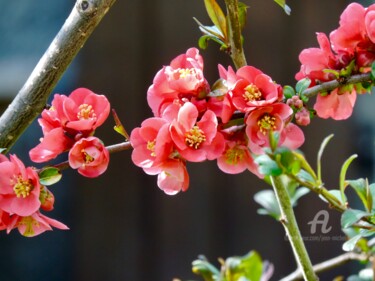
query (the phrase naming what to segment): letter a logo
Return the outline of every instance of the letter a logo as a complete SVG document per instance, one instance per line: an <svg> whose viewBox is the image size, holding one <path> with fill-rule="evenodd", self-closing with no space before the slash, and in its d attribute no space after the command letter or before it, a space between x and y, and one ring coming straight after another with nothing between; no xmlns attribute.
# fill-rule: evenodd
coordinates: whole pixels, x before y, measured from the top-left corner
<svg viewBox="0 0 375 281"><path fill-rule="evenodd" d="M329 217L329 213L325 210L320 210L315 216L313 220L307 223L310 225L311 225L311 234L315 234L316 232L317 225L320 224L321 226L321 232L324 234L328 233L332 228L332 227L327 228ZM320 217L323 216L323 217L321 220Z"/></svg>

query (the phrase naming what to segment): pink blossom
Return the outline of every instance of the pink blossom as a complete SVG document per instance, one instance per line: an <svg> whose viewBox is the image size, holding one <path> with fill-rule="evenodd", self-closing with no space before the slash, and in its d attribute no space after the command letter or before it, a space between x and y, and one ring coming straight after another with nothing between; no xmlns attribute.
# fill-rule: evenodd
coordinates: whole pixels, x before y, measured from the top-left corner
<svg viewBox="0 0 375 281"><path fill-rule="evenodd" d="M277 84L273 82L271 78L258 69L254 67L250 66L244 66L237 71L236 74L239 79L236 83L231 91L233 105L239 110L243 112L248 112L260 106L265 106L273 103L282 99L282 93L280 92Z"/></svg>
<svg viewBox="0 0 375 281"><path fill-rule="evenodd" d="M356 99L357 95L355 90L347 91L343 93L339 93L339 89L335 89L326 96L318 95L314 108L316 111L318 116L322 118L332 118L336 120L341 120L349 118L352 114Z"/></svg>
<svg viewBox="0 0 375 281"><path fill-rule="evenodd" d="M48 231L52 230L52 226L59 229L66 230L70 229L62 223L48 217L42 214L38 211L28 216L22 216L14 215L10 218L10 222L7 228L7 234L13 229L18 228L19 233L24 236L29 237L33 237L42 233Z"/></svg>
<svg viewBox="0 0 375 281"><path fill-rule="evenodd" d="M252 156L246 144L246 138L244 133L242 130L231 133L225 135L226 140L226 144L225 149L221 156L217 158L217 164L220 170L226 173L231 174L237 174L242 172L248 170L259 177L263 177L258 173L258 168L254 161Z"/></svg>
<svg viewBox="0 0 375 281"><path fill-rule="evenodd" d="M192 103L188 102L181 107L177 118L171 124L170 129L171 137L175 145L177 150L184 159L193 162L200 162L206 160L213 160L220 156L225 147L224 138L222 134L217 131L217 120L215 115L212 111L207 110L198 122L198 110Z"/></svg>
<svg viewBox="0 0 375 281"><path fill-rule="evenodd" d="M72 148L69 153L69 165L74 169L78 169L78 172L83 176L92 178L100 175L105 172L108 166L109 160L109 153L103 144L98 138L94 137L89 137L87 138L83 138L76 142Z"/></svg>
<svg viewBox="0 0 375 281"><path fill-rule="evenodd" d="M189 184L189 176L184 162L178 159L171 159L164 162L161 166L161 171L158 175L157 183L160 189L164 191L167 195L174 195L181 191L187 191Z"/></svg>
<svg viewBox="0 0 375 281"><path fill-rule="evenodd" d="M130 141L133 147L132 158L133 163L139 167L143 168L146 173L151 174L158 174L160 171L158 165L167 159L172 151L173 145L169 132L169 123L165 119L154 117L155 118L150 118L143 121L140 128L136 128L131 132Z"/></svg>
<svg viewBox="0 0 375 281"><path fill-rule="evenodd" d="M197 107L203 106L204 111L204 98L209 91L209 85L203 74L203 60L199 53L198 49L194 48L189 48L185 54L180 55L171 61L170 66L164 66L156 75L151 86L149 88L147 94L148 103L153 112L156 117L162 117L165 109L171 104L175 103L182 104L187 101L201 104Z"/></svg>
<svg viewBox="0 0 375 281"><path fill-rule="evenodd" d="M26 167L15 155L11 155L9 161L6 157L2 156L0 160L0 209L10 214L16 214L22 216L28 216L35 212L39 209L41 204L39 200L40 188L41 188L38 175L36 171L30 167Z"/></svg>
<svg viewBox="0 0 375 281"><path fill-rule="evenodd" d="M276 103L272 105L258 108L250 113L246 120L246 134L248 137L248 146L253 153L258 154L262 154L265 147L269 147L269 131L279 132L280 136L279 145L288 147L294 150L304 143L304 135L300 128L291 123L288 123L294 111L287 105L282 103Z"/></svg>
<svg viewBox="0 0 375 281"><path fill-rule="evenodd" d="M10 217L9 213L5 212L1 210L0 211L0 230L4 230L8 228L8 226L10 223Z"/></svg>
<svg viewBox="0 0 375 281"><path fill-rule="evenodd" d="M39 199L40 199L41 203L41 204L40 208L45 211L51 211L55 208L54 207L55 198L53 194L46 186L42 186L42 188Z"/></svg>
<svg viewBox="0 0 375 281"><path fill-rule="evenodd" d="M296 123L301 126L306 126L310 124L310 113L304 106L302 109L295 114Z"/></svg>
<svg viewBox="0 0 375 281"><path fill-rule="evenodd" d="M43 111L42 116L38 121L42 128L44 136L41 140L41 143L31 150L29 154L32 161L40 163L48 161L54 158L61 153L71 148L76 141L83 137L88 137L94 132L96 128L103 124L110 112L110 105L106 97L102 95L98 95L85 88L79 88L71 93L69 97L63 95L55 94L50 108Z"/></svg>

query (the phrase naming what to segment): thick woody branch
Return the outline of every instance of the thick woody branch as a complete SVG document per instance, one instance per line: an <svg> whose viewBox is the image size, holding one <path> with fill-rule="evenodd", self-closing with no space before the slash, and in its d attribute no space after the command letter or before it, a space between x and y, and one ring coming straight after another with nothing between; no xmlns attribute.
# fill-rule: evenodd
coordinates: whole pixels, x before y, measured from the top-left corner
<svg viewBox="0 0 375 281"><path fill-rule="evenodd" d="M350 261L355 260L362 261L366 261L368 260L368 256L364 254L360 254L352 252L348 252L350 253L345 253L331 259L315 265L313 267L314 272L316 273L320 273L342 265L345 264ZM302 277L302 272L298 269L289 275L281 279L280 281L291 281L302 280L303 276Z"/></svg>
<svg viewBox="0 0 375 281"><path fill-rule="evenodd" d="M23 132L42 111L46 104L48 97L67 68L84 44L98 24L116 0L77 0L75 5L69 16L56 36L15 98L4 113L0 118L0 148L5 148L7 152Z"/></svg>
<svg viewBox="0 0 375 281"><path fill-rule="evenodd" d="M367 82L371 82L371 77L370 73L366 73L364 74L360 74L351 76L348 78L341 81L337 80L333 80L328 82L325 82L319 85L306 89L302 94L307 97L309 98L314 96L318 94L319 93L327 92L344 85L360 83Z"/></svg>

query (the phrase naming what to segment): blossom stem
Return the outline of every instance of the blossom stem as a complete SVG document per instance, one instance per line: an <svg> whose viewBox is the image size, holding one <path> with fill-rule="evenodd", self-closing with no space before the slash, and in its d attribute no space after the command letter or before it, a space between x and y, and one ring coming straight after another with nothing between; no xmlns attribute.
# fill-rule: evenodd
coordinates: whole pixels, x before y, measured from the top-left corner
<svg viewBox="0 0 375 281"><path fill-rule="evenodd" d="M349 253L345 253L333 258L320 263L313 266L313 269L315 273L320 273L329 270L347 263L348 262L354 260L362 261L366 261L370 258L365 254L361 253L347 252ZM283 278L279 281L290 281L301 280L303 276L302 275L301 271L298 269L294 271L294 272Z"/></svg>
<svg viewBox="0 0 375 281"><path fill-rule="evenodd" d="M271 181L278 203L281 212L281 216L280 220L284 227L288 237L293 250L294 255L298 265L302 273L303 278L308 281L319 280L314 271L313 267L306 249L298 227L288 192L286 187L283 181L281 176L271 176Z"/></svg>
<svg viewBox="0 0 375 281"><path fill-rule="evenodd" d="M241 31L239 19L238 6L238 0L225 0L227 10L227 14L229 18L228 23L228 34L230 46L230 55L232 59L234 64L237 69L243 66L247 65L247 64L243 49L241 37Z"/></svg>
<svg viewBox="0 0 375 281"><path fill-rule="evenodd" d="M0 118L0 148L6 148L6 152L9 150L23 132L42 111L46 105L47 99L64 72L101 20L105 15L116 0L77 0L69 16L60 30L40 60L15 98Z"/></svg>
<svg viewBox="0 0 375 281"><path fill-rule="evenodd" d="M360 74L351 76L344 80L345 81L334 80L322 83L322 84L309 88L304 91L303 91L302 95L307 97L309 98L314 96L318 94L319 93L327 92L344 85L360 83L367 82L371 82L371 74L369 73L363 73L365 74Z"/></svg>

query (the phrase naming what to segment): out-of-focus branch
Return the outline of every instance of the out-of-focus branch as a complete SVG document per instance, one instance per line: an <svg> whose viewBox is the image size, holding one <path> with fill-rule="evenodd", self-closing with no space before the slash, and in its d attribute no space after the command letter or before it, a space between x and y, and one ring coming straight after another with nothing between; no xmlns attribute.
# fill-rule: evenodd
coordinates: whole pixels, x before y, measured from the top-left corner
<svg viewBox="0 0 375 281"><path fill-rule="evenodd" d="M230 44L230 54L234 64L237 69L243 66L247 65L246 59L243 50L241 36L241 31L239 19L238 6L238 0L224 0L227 8L227 13L229 18L228 25L228 33Z"/></svg>
<svg viewBox="0 0 375 281"><path fill-rule="evenodd" d="M364 254L361 254L352 252L348 252L333 258L320 263L313 266L315 273L320 273L331 269L342 265L352 260L364 261L368 260L368 256ZM302 275L301 271L298 269L289 275L281 279L280 281L291 281L302 280Z"/></svg>
<svg viewBox="0 0 375 281"><path fill-rule="evenodd" d="M0 148L6 148L6 152L8 151L23 132L42 111L46 104L48 97L67 68L84 44L98 24L116 0L77 0L75 5L69 16L60 30L52 42L15 98L4 113L0 118Z"/></svg>

